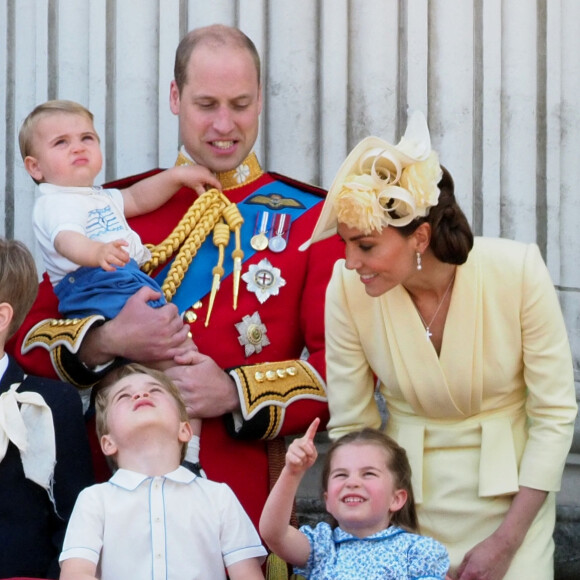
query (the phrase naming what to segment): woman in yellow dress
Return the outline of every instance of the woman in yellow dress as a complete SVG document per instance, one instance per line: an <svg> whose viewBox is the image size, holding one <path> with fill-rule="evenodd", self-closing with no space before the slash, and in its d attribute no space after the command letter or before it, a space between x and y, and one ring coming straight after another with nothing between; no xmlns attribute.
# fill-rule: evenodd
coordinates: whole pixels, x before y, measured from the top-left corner
<svg viewBox="0 0 580 580"><path fill-rule="evenodd" d="M553 579L553 531L555 519L555 500L572 437L577 409L570 348L556 293L537 246L504 239L475 238L455 199L453 180L431 149L429 130L421 112L412 114L404 138L395 146L374 137L365 138L347 157L332 185L310 244L338 232L345 244L345 259L337 262L326 295L326 345L328 392L331 417L328 427L331 439L364 426L381 427L381 417L374 394L385 400L389 418L384 430L406 449L411 462L421 532L443 542L450 554L452 579Z"/></svg>

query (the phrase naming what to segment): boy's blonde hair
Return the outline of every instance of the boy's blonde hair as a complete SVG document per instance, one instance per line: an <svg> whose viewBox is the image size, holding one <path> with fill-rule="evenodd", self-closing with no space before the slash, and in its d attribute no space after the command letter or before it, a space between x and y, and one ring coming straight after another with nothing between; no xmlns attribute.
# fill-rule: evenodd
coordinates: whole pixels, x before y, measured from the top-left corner
<svg viewBox="0 0 580 580"><path fill-rule="evenodd" d="M7 338L9 338L17 331L33 304L38 292L38 276L34 259L26 246L20 241L0 238L0 303L9 303L13 310L13 316L9 328Z"/></svg>
<svg viewBox="0 0 580 580"><path fill-rule="evenodd" d="M122 379L134 374L144 374L150 376L160 384L176 401L181 422L187 422L189 419L183 399L179 390L167 375L160 371L146 367L137 363L129 363L129 364L116 368L105 376L96 387L95 403L96 413L96 430L99 441L102 436L108 433L108 423L109 395L112 387ZM181 461L184 460L187 449L187 441L182 444Z"/></svg>
<svg viewBox="0 0 580 580"><path fill-rule="evenodd" d="M83 116L90 120L92 124L94 121L94 116L89 110L80 104L73 101L65 100L50 100L35 107L24 120L19 133L19 144L21 155L23 160L28 156L33 155L32 146L37 123L41 118L59 113L65 113Z"/></svg>

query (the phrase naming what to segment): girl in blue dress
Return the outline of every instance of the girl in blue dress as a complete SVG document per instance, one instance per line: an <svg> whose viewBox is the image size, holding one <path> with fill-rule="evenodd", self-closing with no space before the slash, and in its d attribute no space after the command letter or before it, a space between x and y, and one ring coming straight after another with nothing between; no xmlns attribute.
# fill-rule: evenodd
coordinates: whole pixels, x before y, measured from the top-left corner
<svg viewBox="0 0 580 580"><path fill-rule="evenodd" d="M299 485L307 469L314 464L317 454L313 439L319 423L317 418L302 438L294 440L287 451L285 465L265 505L260 522L260 534L273 552L295 567L295 572L310 580L336 580L358 578L369 580L408 579L443 580L450 565L446 549L440 543L429 537L419 535L416 511L411 483L411 470L405 451L393 440L378 430L367 428L347 434L333 443L327 455L322 476L326 509L335 521L334 527L324 522L315 527L303 526L298 530L289 524L293 502Z"/></svg>

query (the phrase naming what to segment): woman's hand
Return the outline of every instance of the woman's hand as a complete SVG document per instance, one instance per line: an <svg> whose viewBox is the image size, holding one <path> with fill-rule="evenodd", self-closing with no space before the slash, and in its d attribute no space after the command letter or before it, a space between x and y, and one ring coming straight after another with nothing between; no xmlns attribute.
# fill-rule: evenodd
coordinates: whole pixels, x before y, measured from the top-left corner
<svg viewBox="0 0 580 580"><path fill-rule="evenodd" d="M500 538L496 537L496 534L493 534L472 548L465 556L456 573L455 580L500 580L504 577L517 550L517 547L512 547Z"/></svg>
<svg viewBox="0 0 580 580"><path fill-rule="evenodd" d="M501 580L508 569L514 556L521 545L533 521L545 500L547 495L546 491L521 486L519 491L514 497L511 505L502 523L494 533L471 549L465 556L457 571L455 580Z"/></svg>

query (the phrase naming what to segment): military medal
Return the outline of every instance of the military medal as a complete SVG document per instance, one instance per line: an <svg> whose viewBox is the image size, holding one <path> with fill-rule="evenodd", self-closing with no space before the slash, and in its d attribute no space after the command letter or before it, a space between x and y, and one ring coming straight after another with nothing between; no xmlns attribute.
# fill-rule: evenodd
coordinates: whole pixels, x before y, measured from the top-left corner
<svg viewBox="0 0 580 580"><path fill-rule="evenodd" d="M263 347L269 345L270 342L266 334L267 328L261 321L259 314L257 311L250 315L244 316L241 322L234 324L239 333L238 339L240 344L244 347L246 357L256 353L260 353Z"/></svg>
<svg viewBox="0 0 580 580"><path fill-rule="evenodd" d="M270 216L269 211L261 211L256 218L255 233L250 240L250 244L255 251L262 251L268 247L268 240L267 236L269 216Z"/></svg>
<svg viewBox="0 0 580 580"><path fill-rule="evenodd" d="M274 234L270 239L268 243L269 249L274 252L277 253L281 252L286 249L291 218L289 214L282 214L284 213L276 215L272 229Z"/></svg>
<svg viewBox="0 0 580 580"><path fill-rule="evenodd" d="M242 275L242 279L247 283L247 289L251 292L255 293L260 303L263 303L271 296L279 294L279 289L287 283L281 276L281 272L279 268L273 267L271 263L265 258L257 264L251 264L247 272Z"/></svg>

